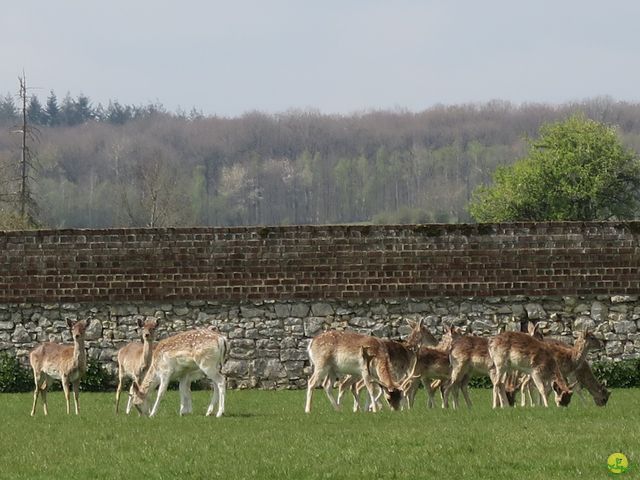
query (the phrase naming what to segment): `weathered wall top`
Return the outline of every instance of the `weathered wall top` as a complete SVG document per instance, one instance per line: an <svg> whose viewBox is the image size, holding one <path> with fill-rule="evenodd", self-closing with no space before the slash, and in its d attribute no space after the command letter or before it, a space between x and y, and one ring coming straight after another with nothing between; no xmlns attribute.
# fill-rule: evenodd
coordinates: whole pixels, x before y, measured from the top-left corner
<svg viewBox="0 0 640 480"><path fill-rule="evenodd" d="M478 225L320 226L89 230L54 230L0 233L0 302L64 302L198 300L237 301L264 299L285 300L394 298L471 297L518 295L559 295L640 294L640 222L546 222Z"/></svg>

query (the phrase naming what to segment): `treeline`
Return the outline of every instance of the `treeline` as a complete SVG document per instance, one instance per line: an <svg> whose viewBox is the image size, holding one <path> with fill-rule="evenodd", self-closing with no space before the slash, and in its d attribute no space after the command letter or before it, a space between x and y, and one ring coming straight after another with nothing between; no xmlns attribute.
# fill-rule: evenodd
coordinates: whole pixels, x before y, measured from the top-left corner
<svg viewBox="0 0 640 480"><path fill-rule="evenodd" d="M30 95L27 107L27 118L32 125L39 126L74 126L93 121L102 122L121 125L133 120L146 118L157 113L167 113L164 107L160 104L134 105L124 105L116 101L110 101L106 107L101 104L94 106L87 95L81 94L74 98L68 92L60 102L54 91L51 91L44 104L40 100L37 95ZM0 97L0 123L18 122L21 117L20 106L14 95L7 93L4 97ZM190 113L190 117L202 116L199 112L194 110ZM179 116L186 117L185 113L180 113Z"/></svg>
<svg viewBox="0 0 640 480"><path fill-rule="evenodd" d="M476 185L490 182L495 167L512 163L526 152L526 139L535 137L542 123L560 120L578 111L595 120L618 125L624 143L638 151L640 147L640 105L601 98L557 106L543 104L515 105L505 102L436 107L417 113L402 111L373 111L350 115L326 115L311 111L290 111L276 116L255 112L232 118L168 112L160 105L133 107L111 102L107 108L93 107L88 97L66 97L59 107L60 122L51 123L50 95L43 109L28 110L39 133L32 148L38 168L33 174L32 191L39 207L37 219L41 226L63 227L161 226L378 222L470 222L466 206ZM16 118L0 116L0 195L15 191L20 140L11 131ZM3 112L9 99L5 96Z"/></svg>

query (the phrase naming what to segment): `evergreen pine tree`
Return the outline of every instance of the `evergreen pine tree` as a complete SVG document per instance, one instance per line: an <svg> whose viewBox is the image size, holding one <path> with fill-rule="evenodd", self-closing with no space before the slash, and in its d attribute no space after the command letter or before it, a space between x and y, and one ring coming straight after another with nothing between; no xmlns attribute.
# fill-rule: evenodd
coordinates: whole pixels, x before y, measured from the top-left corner
<svg viewBox="0 0 640 480"><path fill-rule="evenodd" d="M50 126L56 126L60 124L61 118L60 112L60 108L58 105L57 97L52 89L49 96L47 100L45 111L45 116L46 124Z"/></svg>

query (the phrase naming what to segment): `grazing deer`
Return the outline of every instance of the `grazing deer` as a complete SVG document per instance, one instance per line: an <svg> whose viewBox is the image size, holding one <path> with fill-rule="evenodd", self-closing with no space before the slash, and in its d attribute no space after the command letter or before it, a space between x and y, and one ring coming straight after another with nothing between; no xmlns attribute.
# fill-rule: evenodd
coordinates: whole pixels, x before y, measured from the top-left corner
<svg viewBox="0 0 640 480"><path fill-rule="evenodd" d="M599 382L593 373L589 365L586 361L578 366L574 373L575 377L579 384L588 390L597 406L604 406L607 404L610 394L606 387Z"/></svg>
<svg viewBox="0 0 640 480"><path fill-rule="evenodd" d="M604 386L600 384L593 374L586 359L587 353L591 350L602 348L604 344L589 331L578 332L578 336L572 346L560 341L549 338L544 338L545 343L552 351L564 378L576 385L583 385L589 392L597 406L606 406L610 394ZM534 405L532 394L533 387L529 378L525 378L522 384L521 391L522 396L521 404L524 408L526 404L525 394L529 398L529 405ZM539 339L543 339L542 333L534 334L538 330L529 322L529 333Z"/></svg>
<svg viewBox="0 0 640 480"><path fill-rule="evenodd" d="M435 345L438 341L423 324L423 318L417 322L408 320L411 331L405 340L401 341L386 339L379 339L386 345L389 355L392 375L394 379L403 378L409 372L415 356L414 352L423 345ZM338 396L336 402L339 406L345 391L350 390L354 399L354 403L353 412L357 411L359 406L360 391L365 387L363 381L356 376L352 375L348 375L339 384ZM326 381L333 381L329 377ZM377 393L376 399L380 396Z"/></svg>
<svg viewBox="0 0 640 480"><path fill-rule="evenodd" d="M495 372L492 378L493 384L493 408L497 407L499 403L503 407L508 405L505 390L506 375L513 370L518 370L530 375L541 396L544 406L548 407L547 396L552 387L555 393L555 401L558 406L567 406L570 401L572 392L566 383L551 348L543 342L523 332L503 332L490 339L488 343L489 353L495 367Z"/></svg>
<svg viewBox="0 0 640 480"><path fill-rule="evenodd" d="M223 416L225 403L226 382L221 370L228 351L227 339L209 327L182 332L158 342L153 350L151 363L141 384L133 382L133 404L142 415L156 416L161 398L165 393L171 380L179 380L179 387L181 399L180 410L180 416L191 412L191 398L190 385L192 381L204 376L212 381L212 398L206 413L207 417L212 414L216 403L218 403L217 417ZM159 385L155 402L149 413L149 393Z"/></svg>
<svg viewBox="0 0 640 480"><path fill-rule="evenodd" d="M72 384L76 416L80 413L78 400L79 392L79 385L86 372L87 366L84 342L87 324L85 320L74 322L67 318L67 323L72 335L73 345L62 345L51 342L42 343L30 352L29 359L34 374L35 388L31 416L35 415L37 400L40 393L42 397L44 414L48 415L47 399L46 395L48 386L55 378L61 381L65 397L67 414L70 414L70 408L69 389Z"/></svg>
<svg viewBox="0 0 640 480"><path fill-rule="evenodd" d="M137 323L142 339L142 343L138 342L133 342L128 344L120 349L117 354L118 368L118 378L119 380L116 392L116 400L115 411L118 415L120 396L124 380L130 378L132 383L126 408L126 414L130 414L133 398L133 382L141 383L148 368L151 363L154 333L158 325L158 320L149 320L145 322L141 319L138 319Z"/></svg>
<svg viewBox="0 0 640 480"><path fill-rule="evenodd" d="M322 384L330 402L335 409L339 411L339 406L332 394L333 384L331 380L344 375L351 375L358 379L362 378L369 394L372 411L377 411L376 401L372 383L378 384L383 390L386 399L393 410L398 410L404 394L393 377L389 350L383 341L374 337L349 331L329 331L320 334L312 339L307 349L313 372L308 382L305 412L310 414L313 392L316 386ZM373 378L369 373L368 363L361 353L362 348L366 350L368 357L372 357L373 371L377 378Z"/></svg>

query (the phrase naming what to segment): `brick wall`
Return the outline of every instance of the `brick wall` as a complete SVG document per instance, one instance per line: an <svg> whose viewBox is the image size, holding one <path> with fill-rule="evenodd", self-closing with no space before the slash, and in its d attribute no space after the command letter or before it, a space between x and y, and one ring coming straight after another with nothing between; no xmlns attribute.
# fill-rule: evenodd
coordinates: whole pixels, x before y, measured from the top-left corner
<svg viewBox="0 0 640 480"><path fill-rule="evenodd" d="M573 223L551 222L486 225L326 226L94 230L59 230L27 232L0 232L0 302L113 302L214 299L218 301L240 301L264 299L282 300L457 297L639 294L640 222L611 223L607 222Z"/></svg>

